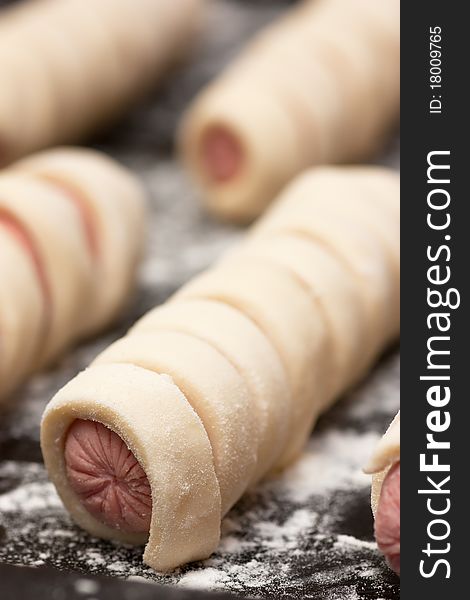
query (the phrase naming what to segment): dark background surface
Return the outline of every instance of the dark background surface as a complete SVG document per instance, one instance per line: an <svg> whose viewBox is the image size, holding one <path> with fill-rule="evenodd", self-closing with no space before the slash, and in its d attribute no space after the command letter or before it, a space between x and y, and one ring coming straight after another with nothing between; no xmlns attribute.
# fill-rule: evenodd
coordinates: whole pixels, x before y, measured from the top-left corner
<svg viewBox="0 0 470 600"><path fill-rule="evenodd" d="M36 377L18 393L0 419L0 564L36 566L36 576L0 571L0 597L4 598L6 582L11 581L10 592L21 598L17 581L31 582L34 598L48 597L45 580L50 589L62 590L57 597L73 598L70 590L94 590L87 597L146 597L140 583L134 592L117 584L127 577L172 585L172 589L219 589L262 598L311 598L327 600L399 599L399 580L385 566L373 542L373 525L369 500L370 480L360 472L378 438L396 412L399 402L399 358L396 350L390 352L367 381L321 420L302 460L277 479L266 482L245 496L224 521L222 544L212 559L188 566L170 575L158 576L141 563L142 548L129 548L93 539L72 524L47 479L39 449L39 419L46 402L69 379L111 341L123 334L132 321L166 297L195 273L208 266L242 231L216 222L206 215L173 155L173 138L180 114L199 88L218 72L247 38L286 7L290 2L216 0L206 22L204 39L192 62L168 78L149 103L124 118L111 132L104 133L94 142L137 172L146 184L151 201L150 230L147 258L141 270L139 287L132 305L115 329L69 353L55 368ZM393 142L379 162L398 165L398 145ZM84 577L97 574L108 576L93 587L82 582ZM65 579L47 566L80 574L73 579Z"/></svg>

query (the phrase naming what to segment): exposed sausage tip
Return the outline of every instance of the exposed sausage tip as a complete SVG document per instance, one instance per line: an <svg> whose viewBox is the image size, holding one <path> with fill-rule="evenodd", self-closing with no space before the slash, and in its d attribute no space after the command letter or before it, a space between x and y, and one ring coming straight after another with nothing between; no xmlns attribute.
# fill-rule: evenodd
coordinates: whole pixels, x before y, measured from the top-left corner
<svg viewBox="0 0 470 600"><path fill-rule="evenodd" d="M73 490L89 513L101 522L110 527L130 533L144 533L149 531L152 507L151 490L146 474L133 454L122 439L115 433L100 423L87 420L76 420L69 429L65 443L65 457L67 476Z"/></svg>

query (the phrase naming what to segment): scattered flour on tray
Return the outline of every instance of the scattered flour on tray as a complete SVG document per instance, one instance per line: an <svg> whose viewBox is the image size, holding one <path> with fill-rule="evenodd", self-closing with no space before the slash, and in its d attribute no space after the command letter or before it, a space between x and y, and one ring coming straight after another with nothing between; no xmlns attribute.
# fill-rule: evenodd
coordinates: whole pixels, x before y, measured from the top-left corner
<svg viewBox="0 0 470 600"><path fill-rule="evenodd" d="M304 454L282 477L282 486L291 501L302 503L314 495L323 495L331 490L346 489L370 485L370 477L365 475L362 470L379 438L379 434L373 432L360 435L352 431L338 431L334 430L321 435L312 437ZM273 486L278 487L279 483L275 482Z"/></svg>
<svg viewBox="0 0 470 600"><path fill-rule="evenodd" d="M178 582L178 586L185 587L192 589L202 589L206 590L223 589L227 579L228 575L225 571L216 569L211 567L208 567L202 570L196 570L187 572Z"/></svg>
<svg viewBox="0 0 470 600"><path fill-rule="evenodd" d="M0 496L0 513L16 512L20 510L29 513L46 509L61 507L61 502L55 491L54 486L50 483L36 483L32 482Z"/></svg>
<svg viewBox="0 0 470 600"><path fill-rule="evenodd" d="M375 542L360 540L349 535L340 534L336 537L335 546L343 548L351 547L358 548L364 548L373 550L377 550L377 546Z"/></svg>
<svg viewBox="0 0 470 600"><path fill-rule="evenodd" d="M62 504L58 496L52 483L48 481L43 467L34 463L18 463L11 461L6 461L0 464L0 482L5 479L15 477L20 469L25 469L21 484L0 494L0 515L8 513L22 512L26 515L48 509L62 509Z"/></svg>
<svg viewBox="0 0 470 600"><path fill-rule="evenodd" d="M376 369L372 377L370 377L365 387L362 386L350 396L350 404L348 411L350 417L363 421L375 413L378 408L382 411L387 412L392 414L397 412L399 401L400 375L400 355L397 353L391 357Z"/></svg>

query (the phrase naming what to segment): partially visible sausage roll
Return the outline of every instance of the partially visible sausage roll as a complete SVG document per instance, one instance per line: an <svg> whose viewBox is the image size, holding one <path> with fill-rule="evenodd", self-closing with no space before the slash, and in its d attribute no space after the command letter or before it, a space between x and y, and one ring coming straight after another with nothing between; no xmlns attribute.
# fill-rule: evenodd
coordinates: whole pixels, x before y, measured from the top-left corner
<svg viewBox="0 0 470 600"><path fill-rule="evenodd" d="M236 221L249 221L258 216L286 183L298 173L312 165L360 161L371 157L379 148L397 120L399 108L399 0L306 0L261 32L221 75L202 92L184 118L181 131L181 147L184 160L202 192L202 198L213 213L223 218Z"/></svg>
<svg viewBox="0 0 470 600"><path fill-rule="evenodd" d="M59 149L29 158L0 173L0 399L4 397L31 372L51 363L72 343L103 328L111 322L123 307L131 292L144 238L144 192L138 181L124 168L98 152L78 149Z"/></svg>
<svg viewBox="0 0 470 600"><path fill-rule="evenodd" d="M205 0L92 0L26 0L0 12L0 165L7 164L20 157L49 146L78 141L114 119L149 91L171 66L185 55L195 36Z"/></svg>

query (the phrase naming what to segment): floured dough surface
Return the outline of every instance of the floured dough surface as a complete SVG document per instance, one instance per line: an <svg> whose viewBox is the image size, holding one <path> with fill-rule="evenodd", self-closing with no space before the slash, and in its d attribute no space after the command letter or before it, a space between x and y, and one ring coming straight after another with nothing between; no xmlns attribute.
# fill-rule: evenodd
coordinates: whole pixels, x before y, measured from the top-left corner
<svg viewBox="0 0 470 600"><path fill-rule="evenodd" d="M253 236L241 247L236 249L231 256L243 254L248 260L262 259L271 264L280 266L291 272L305 288L311 297L312 308L320 312L326 324L326 334L330 340L332 367L328 384L329 392L325 399L328 403L339 391L349 387L362 376L360 361L357 351L357 347L364 347L367 340L367 331L364 325L366 318L361 296L358 292L355 278L348 268L319 243L307 236L287 231L274 233L268 236Z"/></svg>
<svg viewBox="0 0 470 600"><path fill-rule="evenodd" d="M289 379L292 399L291 427L286 446L277 464L278 468L284 466L297 457L309 434L318 415L317 407L325 397L329 382L331 364L328 360L329 350L325 323L319 311L313 306L310 294L289 270L256 257L234 255L211 270L195 278L177 293L176 298L207 298L225 303L239 310L256 324L276 349L281 359Z"/></svg>
<svg viewBox="0 0 470 600"><path fill-rule="evenodd" d="M203 341L179 332L160 331L148 333L141 333L118 340L97 357L94 364L133 364L170 378L184 395L189 404L201 420L211 444L222 501L222 514L226 513L247 488L248 482L256 466L258 438L258 423L253 418L250 399L243 379L234 367L219 352ZM140 402L137 395L133 402Z"/></svg>
<svg viewBox="0 0 470 600"><path fill-rule="evenodd" d="M253 419L258 425L258 442L257 463L253 475L253 482L257 480L275 465L285 446L291 423L291 410L292 400L287 374L275 348L255 323L237 309L222 302L204 299L176 299L158 307L148 313L134 325L129 334L149 333L156 331L174 331L188 334L207 342L233 365L245 382L249 393Z"/></svg>
<svg viewBox="0 0 470 600"><path fill-rule="evenodd" d="M297 181L294 181L281 196L280 200L266 216L255 225L253 232L255 236L269 236L274 233L291 232L310 237L345 265L356 278L358 291L361 295L364 309L367 318L364 324L368 330L368 342L364 350L364 365L370 364L371 359L383 344L384 336L395 337L399 321L397 287L392 268L386 249L378 236L359 223L352 221L340 212L333 214L330 210L308 209L308 202L297 205L296 198ZM282 199L289 199L291 193L294 198L292 210L288 210ZM311 185L310 194L315 194L316 185ZM383 306L388 306L390 311L384 311ZM327 196L322 195L325 205Z"/></svg>
<svg viewBox="0 0 470 600"><path fill-rule="evenodd" d="M49 294L50 312L49 330L37 358L36 367L42 366L63 349L70 339L75 336L84 318L83 307L87 302L91 291L93 270L78 212L58 191L50 189L43 184L25 176L4 172L0 178L0 210L8 211L19 222L33 242L41 259L43 278L47 283L47 289Z"/></svg>

